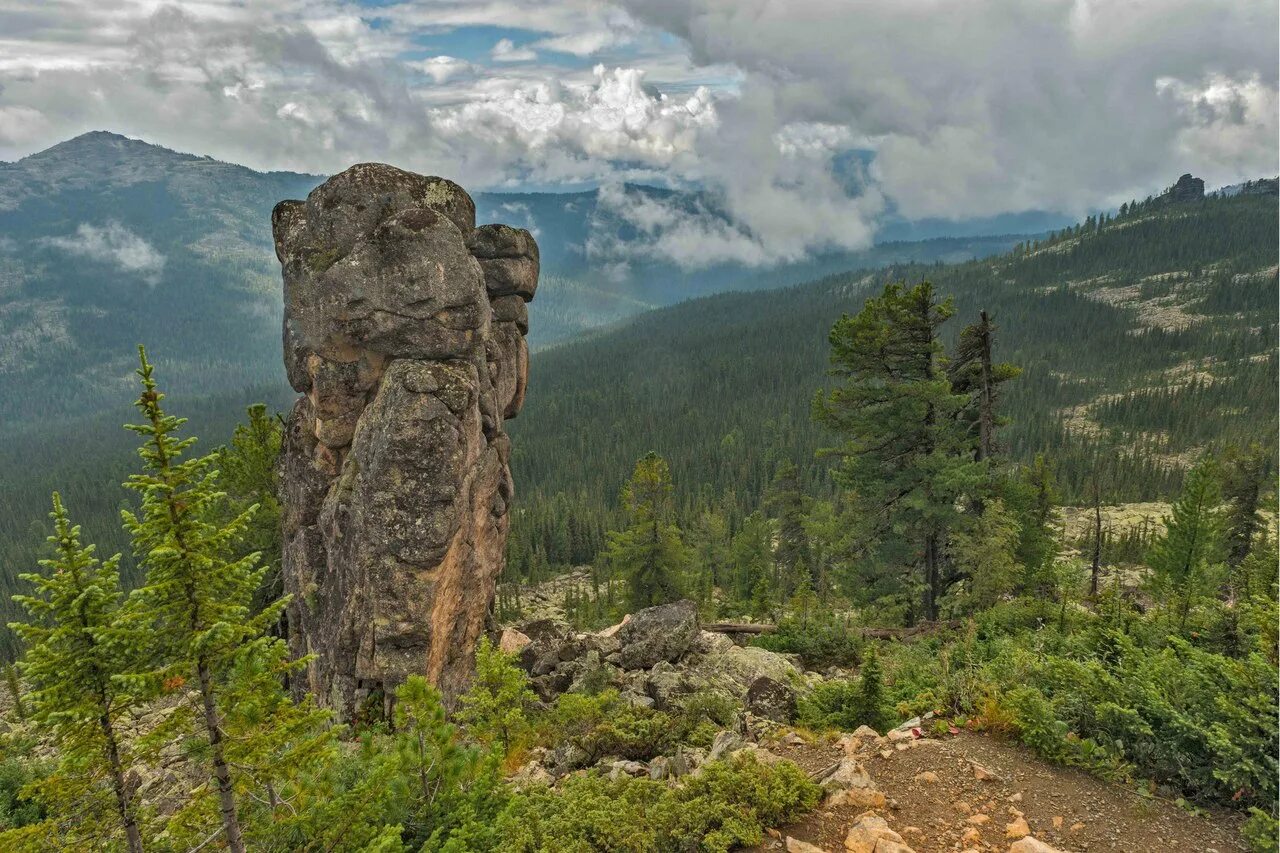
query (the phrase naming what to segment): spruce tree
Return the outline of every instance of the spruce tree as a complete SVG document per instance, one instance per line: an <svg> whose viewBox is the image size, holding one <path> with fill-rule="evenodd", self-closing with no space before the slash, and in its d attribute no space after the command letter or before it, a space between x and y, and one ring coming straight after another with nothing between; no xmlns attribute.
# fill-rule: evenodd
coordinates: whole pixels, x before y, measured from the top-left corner
<svg viewBox="0 0 1280 853"><path fill-rule="evenodd" d="M266 569L265 577L258 591L254 610L259 610L283 595L283 586L279 571L281 557L280 506L276 491L275 466L282 445L283 431L280 419L269 415L264 404L258 403L247 407L245 422L236 425L230 444L218 450L217 466L221 474L220 480L229 498L225 503L228 518L233 518L253 506L257 506L246 530L242 550L259 552Z"/></svg>
<svg viewBox="0 0 1280 853"><path fill-rule="evenodd" d="M974 449L974 458L979 461L992 458L998 450L997 429L1004 421L998 416L999 385L1020 375L1021 369L1011 364L994 362L993 352L996 327L985 310L979 313L979 321L962 329L949 370L955 393L968 395L969 400L957 413L970 431Z"/></svg>
<svg viewBox="0 0 1280 853"><path fill-rule="evenodd" d="M94 545L82 546L79 525L73 525L58 493L52 497L54 532L49 539L56 556L39 562L46 572L19 575L36 587L36 595L14 597L29 613L31 622L10 625L29 646L19 666L31 689L27 695L30 720L53 735L58 749L58 773L41 783L42 795L61 814L80 814L80 818L62 831L71 831L77 840L60 839L72 846L103 846L121 831L131 853L143 851L135 793L125 776L131 760L130 749L121 736L121 719L138 706L138 696L125 677L138 659L140 625L121 608L117 554L103 562L94 556ZM108 783L114 814L115 831L104 828L98 814L101 779Z"/></svg>
<svg viewBox="0 0 1280 853"><path fill-rule="evenodd" d="M982 483L982 465L975 462L957 415L968 399L952 390L938 332L952 313L951 300L937 302L931 283L923 282L909 289L900 283L887 285L880 297L871 298L857 316L843 316L831 329L831 375L842 381L815 401L815 417L844 440L834 452L841 458L835 479L852 498L856 524L861 525L865 544L887 556L898 541L911 545L907 554L889 557L895 563L918 567L923 613L929 619L937 619L940 597L958 576L945 572L943 547L960 514L956 500L973 493Z"/></svg>
<svg viewBox="0 0 1280 853"><path fill-rule="evenodd" d="M1260 506L1270 474L1270 456L1257 444L1247 448L1229 447L1224 455L1223 497L1228 503L1226 522L1227 530L1227 563L1234 570L1240 567L1251 551L1257 534L1262 525Z"/></svg>
<svg viewBox="0 0 1280 853"><path fill-rule="evenodd" d="M892 722L885 708L885 702L883 694L883 677L878 658L874 650L869 650L864 659L861 669L858 689L857 704L865 718L867 724L878 732L883 732L892 726Z"/></svg>
<svg viewBox="0 0 1280 853"><path fill-rule="evenodd" d="M610 565L627 578L631 608L640 609L674 600L680 593L680 576L687 561L687 554L679 528L673 524L672 481L667 462L655 452L649 452L637 462L631 478L620 495L630 524L624 531L609 533L605 556Z"/></svg>
<svg viewBox="0 0 1280 853"><path fill-rule="evenodd" d="M765 496L764 505L777 523L776 541L774 555L779 575L775 583L783 596L788 598L798 589L812 583L812 578L808 576L808 539L805 527L806 511L806 499L803 493L797 467L787 459L779 464L773 480Z"/></svg>
<svg viewBox="0 0 1280 853"><path fill-rule="evenodd" d="M226 846L236 853L246 850L228 750L224 695L232 666L270 648L262 636L266 628L277 621L286 601L278 599L253 616L250 605L265 572L257 553L241 554L236 550L248 529L256 505L227 518L223 493L217 488L216 456L184 456L197 439L176 435L185 419L166 414L146 351L139 347L142 392L135 404L145 422L127 428L145 438L139 450L145 472L131 475L126 485L142 495L139 512L123 511L122 517L141 567L146 571L145 583L131 595L130 607L150 620L158 641L158 669L152 673L152 681L173 689L194 681L200 703L199 710Z"/></svg>
<svg viewBox="0 0 1280 853"><path fill-rule="evenodd" d="M1185 631L1190 610L1197 597L1203 593L1212 568L1223 559L1223 518L1220 506L1221 492L1218 467L1212 458L1205 458L1188 473L1183 492L1171 507L1171 514L1164 520L1165 532L1155 538L1148 561L1153 571L1152 583L1158 595L1173 602L1179 631Z"/></svg>

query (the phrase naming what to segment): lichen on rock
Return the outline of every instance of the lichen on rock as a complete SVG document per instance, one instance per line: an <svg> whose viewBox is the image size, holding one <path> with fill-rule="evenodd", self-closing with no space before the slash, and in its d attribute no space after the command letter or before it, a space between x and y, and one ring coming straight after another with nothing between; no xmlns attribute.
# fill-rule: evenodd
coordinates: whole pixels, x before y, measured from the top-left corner
<svg viewBox="0 0 1280 853"><path fill-rule="evenodd" d="M528 376L527 303L537 290L537 245L528 231L497 225L475 226L475 203L461 187L442 178L422 176L381 164L359 164L331 178L302 201L283 201L272 212L273 233L284 279L284 361L291 386L302 395L290 413L280 467L283 502L283 579L292 598L287 617L293 653L315 655L296 685L348 719L372 702L391 702L396 686L410 674L426 674L449 698L468 680L473 646L484 631L504 557L513 489L504 421L520 412Z"/></svg>

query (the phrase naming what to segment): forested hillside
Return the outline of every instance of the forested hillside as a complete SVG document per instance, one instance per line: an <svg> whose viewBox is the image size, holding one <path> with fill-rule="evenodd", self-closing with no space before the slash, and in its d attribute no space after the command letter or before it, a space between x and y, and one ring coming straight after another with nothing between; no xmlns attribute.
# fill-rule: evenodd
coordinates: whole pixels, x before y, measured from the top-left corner
<svg viewBox="0 0 1280 853"><path fill-rule="evenodd" d="M828 468L814 456L831 438L809 417L813 396L823 384L828 356L827 334L840 314L854 312L887 281L928 279L955 299L956 319L942 330L948 342L985 308L998 326L998 357L1024 370L1004 391L1003 410L1011 422L1000 435L1013 459L1028 462L1043 451L1051 456L1065 501L1084 501L1096 478L1106 501L1155 499L1176 493L1187 466L1206 448L1254 441L1274 450L1276 431L1276 198L1252 195L1173 205L1157 200L1124 208L1116 217L1096 218L992 260L952 265L912 265L844 274L782 291L723 294L652 312L607 335L544 352L534 361L528 406L511 428L522 516L517 521L517 562L533 560L532 544L553 564L587 561L598 548L618 491L637 458L652 449L670 462L681 518L690 519L712 503L728 507L731 521L755 508L780 459L792 460L810 493L830 493Z"/></svg>
<svg viewBox="0 0 1280 853"><path fill-rule="evenodd" d="M519 504L512 547L517 574L533 560L559 565L591 561L617 511L616 496L637 458L652 449L670 461L683 519L712 503L727 507L732 521L755 508L780 459L791 459L810 493L826 494L831 488L826 466L813 456L830 439L809 417L813 396L824 383L830 326L887 280L931 278L941 292L955 294L958 317L945 336L986 308L999 328L1000 358L1023 367L1023 376L1008 386L1005 406L1012 423L1000 433L1014 458L1026 461L1042 450L1052 454L1065 500L1084 500L1096 470L1106 500L1148 499L1172 495L1196 449L1223 443L1256 441L1273 448L1276 427L1275 278L1275 196L1244 195L1170 207L1152 203L1101 223L1094 220L990 261L902 266L840 275L783 290L727 293L657 310L592 338L539 352L534 359L527 407L511 427ZM103 551L127 550L114 518L128 497L118 485L133 462L132 437L118 426L129 418L127 368L121 366L117 386L98 389L107 408L92 418L59 418L53 397L61 386L31 377L5 399L49 416L9 432L0 459L4 506L0 506L0 612L7 620L12 577L30 567L43 543L47 494L58 487ZM287 409L292 393L278 380L226 387L215 382L175 393L207 442L224 441L249 402L264 401L275 411ZM274 331L261 341L240 340L233 350L279 361ZM598 309L621 319L640 305L603 296ZM155 346L159 368L182 380L181 358ZM132 345L112 337L111 359L125 360ZM532 307L557 299L557 287L547 287ZM147 323L163 341L176 330ZM591 318L578 316L577 329L592 326Z"/></svg>
<svg viewBox="0 0 1280 853"><path fill-rule="evenodd" d="M279 268L271 246L269 216L276 201L304 197L322 177L288 172L265 173L105 132L93 131L13 163L0 163L0 426L46 428L51 418L73 418L119 406L130 381L130 354L137 343L146 342L177 393L192 398L281 382L279 335L281 312ZM954 233L963 237L879 246L862 253L825 256L760 272L740 264L716 261L690 271L656 258L622 264L587 251L592 242L622 250L640 235L597 206L596 192L559 194L476 193L477 216L480 222L502 221L533 230L542 245L544 279L530 328L534 347L563 340L649 309L736 285L757 288L794 283L833 270L898 261L968 258L1003 252L1017 240L993 230L1056 221L1055 217L1010 218L954 224L897 222L886 227L883 238ZM629 192L692 203L687 195L631 186Z"/></svg>

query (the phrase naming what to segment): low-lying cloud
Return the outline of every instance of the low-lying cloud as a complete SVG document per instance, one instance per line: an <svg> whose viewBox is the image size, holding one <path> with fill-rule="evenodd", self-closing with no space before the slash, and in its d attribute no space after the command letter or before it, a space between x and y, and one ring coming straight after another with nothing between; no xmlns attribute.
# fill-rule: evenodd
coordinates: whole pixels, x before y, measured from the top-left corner
<svg viewBox="0 0 1280 853"><path fill-rule="evenodd" d="M101 227L86 223L81 224L72 236L44 238L43 243L72 255L83 257L111 265L123 272L134 275L152 287L160 282L167 258L146 240L115 221L109 221Z"/></svg>

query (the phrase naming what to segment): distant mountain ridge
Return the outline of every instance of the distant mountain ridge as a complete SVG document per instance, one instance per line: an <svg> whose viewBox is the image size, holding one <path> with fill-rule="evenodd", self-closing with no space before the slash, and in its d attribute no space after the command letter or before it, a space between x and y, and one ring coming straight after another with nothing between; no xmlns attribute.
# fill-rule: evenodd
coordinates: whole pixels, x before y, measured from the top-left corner
<svg viewBox="0 0 1280 853"><path fill-rule="evenodd" d="M134 347L145 341L176 394L202 396L282 383L279 359L280 285L268 227L271 208L282 198L303 198L324 177L296 172L265 172L96 130L0 167L0 424L27 424L53 416L75 416L111 409L129 394ZM647 309L726 289L773 287L848 268L911 260L956 260L1004 251L1021 237L1001 235L886 244L861 253L832 254L766 270L726 262L690 272L657 257L603 270L586 249L593 238L626 241L636 236L598 207L598 191L561 194L475 192L479 221L504 221L536 231L542 251L544 282L532 311L531 342L536 348L600 328ZM638 186L625 190L677 204L703 204L689 194Z"/></svg>

